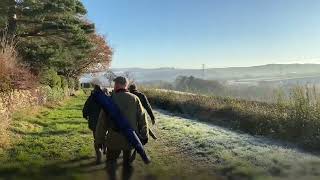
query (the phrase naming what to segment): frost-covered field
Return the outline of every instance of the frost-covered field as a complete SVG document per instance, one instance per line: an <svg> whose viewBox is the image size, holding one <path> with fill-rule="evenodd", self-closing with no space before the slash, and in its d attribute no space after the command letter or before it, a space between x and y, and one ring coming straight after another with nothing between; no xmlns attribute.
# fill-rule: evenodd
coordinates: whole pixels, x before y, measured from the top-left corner
<svg viewBox="0 0 320 180"><path fill-rule="evenodd" d="M301 151L293 146L274 141L261 137L256 137L232 131L216 126L210 125L186 118L182 118L163 111L158 111L156 114L158 118L158 132L163 138L167 138L168 145L178 147L181 151L194 159L194 161L203 166L212 167L212 170L223 176L231 178L258 179L274 178L285 179L320 179L320 157Z"/></svg>

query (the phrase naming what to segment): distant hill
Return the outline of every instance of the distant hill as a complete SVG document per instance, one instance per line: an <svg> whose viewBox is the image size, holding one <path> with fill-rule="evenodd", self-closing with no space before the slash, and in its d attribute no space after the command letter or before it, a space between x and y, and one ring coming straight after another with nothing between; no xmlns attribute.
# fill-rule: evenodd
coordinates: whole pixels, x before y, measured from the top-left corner
<svg viewBox="0 0 320 180"><path fill-rule="evenodd" d="M189 76L193 76L201 78L219 80L230 80L253 79L260 78L260 79L277 77L278 78L296 78L313 75L320 75L320 64L270 64L266 65L247 67L237 67L219 68L215 68L205 69L204 74L202 69L188 69L166 68L147 69L141 68L117 68L111 69L117 74L122 74L125 72L129 72L133 76L136 81L141 82L152 81L159 80L172 82L178 75Z"/></svg>

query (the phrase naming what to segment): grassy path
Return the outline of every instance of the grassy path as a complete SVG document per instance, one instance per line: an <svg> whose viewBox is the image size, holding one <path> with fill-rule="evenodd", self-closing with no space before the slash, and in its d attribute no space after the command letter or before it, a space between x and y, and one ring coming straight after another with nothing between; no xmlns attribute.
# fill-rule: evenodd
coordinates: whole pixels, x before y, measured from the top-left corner
<svg viewBox="0 0 320 180"><path fill-rule="evenodd" d="M264 138L250 136L227 130L219 127L197 122L187 118L182 118L163 111L156 111L157 121L156 133L161 138L156 141L151 141L146 148L152 159L152 165L145 166L138 157L135 163L134 179L146 179L150 180L165 179L270 179L320 179L320 157L302 152L289 146L287 147ZM98 166L94 165L94 159L91 133L88 129L86 121L82 118L81 111L86 96L79 96L71 98L55 108L43 107L33 111L24 111L16 113L10 129L12 133L12 146L5 150L0 151L0 179L107 179L104 164Z"/></svg>
<svg viewBox="0 0 320 180"><path fill-rule="evenodd" d="M40 179L48 175L53 178L61 175L65 175L69 178L73 176L73 172L78 172L77 168L68 169L62 168L63 165L84 159L88 159L92 157L91 139L91 135L86 126L86 122L82 119L80 110L84 100L86 100L82 97L69 99L63 104L54 108L46 107L41 107L32 111L27 110L15 113L10 131L12 132L12 144L10 148L0 155L1 166L0 171L2 176L8 178L19 178L23 179L27 177L31 179L35 178Z"/></svg>
<svg viewBox="0 0 320 180"><path fill-rule="evenodd" d="M32 111L22 111L15 114L10 130L12 133L12 145L8 149L0 151L0 179L99 179L106 179L106 173L104 169L104 165L95 166L92 142L92 133L88 130L86 121L82 117L82 107L86 98L85 96L81 96L71 98L55 108L42 107ZM208 171L207 167L198 166L200 163L194 163L192 159L184 156L177 148L167 144L166 138L162 138L157 141L153 141L148 144L147 149L153 161L152 165L146 166L137 158L135 165L135 170L134 179L166 179L193 179L194 177L198 179L217 179L213 171Z"/></svg>

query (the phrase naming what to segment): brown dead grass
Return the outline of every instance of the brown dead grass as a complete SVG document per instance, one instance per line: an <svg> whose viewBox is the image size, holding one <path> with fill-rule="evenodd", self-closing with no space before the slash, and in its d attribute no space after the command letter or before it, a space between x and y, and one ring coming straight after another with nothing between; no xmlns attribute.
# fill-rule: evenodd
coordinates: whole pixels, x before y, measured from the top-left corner
<svg viewBox="0 0 320 180"><path fill-rule="evenodd" d="M6 39L7 38L2 37L0 40L0 48L1 46L0 53L0 65L1 63L0 70L0 80L1 78L0 85L0 92L4 92L9 91L12 87L11 78L13 75L17 65L16 57L16 53L14 50L14 45L11 43L9 44Z"/></svg>
<svg viewBox="0 0 320 180"><path fill-rule="evenodd" d="M18 52L17 54L16 48L17 42L13 38L9 38L5 30L4 33L0 35L0 88L0 92L6 92L11 91L15 89L29 89L34 88L36 84L35 76L33 76L27 68L23 65L19 59Z"/></svg>
<svg viewBox="0 0 320 180"><path fill-rule="evenodd" d="M15 108L15 103L19 108L21 103L19 98L23 98L20 96L16 97L12 96L15 91L23 89L30 89L37 85L33 82L37 82L34 77L28 70L28 69L23 66L18 59L18 55L15 49L16 45L16 41L9 37L4 29L0 35L0 148L7 147L9 143L9 136L7 132L7 129L10 123L10 115Z"/></svg>
<svg viewBox="0 0 320 180"><path fill-rule="evenodd" d="M8 147L10 143L9 136L7 132L7 128L9 127L9 119L8 115L4 114L0 114L0 120L1 118L0 127L0 152L1 150L2 149Z"/></svg>

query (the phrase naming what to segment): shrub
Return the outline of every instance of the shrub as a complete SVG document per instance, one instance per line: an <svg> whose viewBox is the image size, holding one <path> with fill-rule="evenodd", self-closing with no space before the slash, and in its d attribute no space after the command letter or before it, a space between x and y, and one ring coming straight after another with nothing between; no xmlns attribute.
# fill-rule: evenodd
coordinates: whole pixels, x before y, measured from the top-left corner
<svg viewBox="0 0 320 180"><path fill-rule="evenodd" d="M81 87L79 79L74 79L75 84L74 88L76 89L74 90L80 90Z"/></svg>
<svg viewBox="0 0 320 180"><path fill-rule="evenodd" d="M60 77L55 70L51 69L47 69L40 73L40 82L42 85L46 85L51 87L52 88L60 88L61 86L61 79Z"/></svg>
<svg viewBox="0 0 320 180"><path fill-rule="evenodd" d="M41 97L45 97L46 98L45 102L57 102L63 100L65 96L64 92L65 91L61 88L56 87L52 88L49 86L43 86L40 88L41 94L40 92L41 96Z"/></svg>
<svg viewBox="0 0 320 180"><path fill-rule="evenodd" d="M71 89L74 89L75 87L75 80L73 78L69 78L67 79L68 83L68 87Z"/></svg>
<svg viewBox="0 0 320 180"><path fill-rule="evenodd" d="M66 77L62 76L60 76L61 82L61 88L64 89L68 89L69 85L68 87L68 81Z"/></svg>

